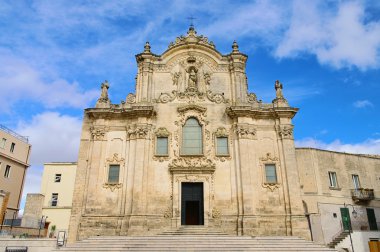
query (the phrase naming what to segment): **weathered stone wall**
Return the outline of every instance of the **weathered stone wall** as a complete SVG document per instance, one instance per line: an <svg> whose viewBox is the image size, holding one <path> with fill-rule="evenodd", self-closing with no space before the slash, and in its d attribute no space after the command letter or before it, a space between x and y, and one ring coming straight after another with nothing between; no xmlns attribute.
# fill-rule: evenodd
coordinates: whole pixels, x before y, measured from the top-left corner
<svg viewBox="0 0 380 252"><path fill-rule="evenodd" d="M28 193L27 196L23 215L21 225L22 227L39 228L39 221L41 220L42 216L42 209L45 196L41 194Z"/></svg>

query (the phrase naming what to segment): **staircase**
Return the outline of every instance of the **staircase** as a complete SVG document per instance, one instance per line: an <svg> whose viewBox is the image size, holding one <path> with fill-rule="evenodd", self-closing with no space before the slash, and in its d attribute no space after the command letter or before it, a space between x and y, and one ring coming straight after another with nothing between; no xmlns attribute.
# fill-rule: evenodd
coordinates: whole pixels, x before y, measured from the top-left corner
<svg viewBox="0 0 380 252"><path fill-rule="evenodd" d="M328 244L326 245L330 248L334 248L349 235L349 231L343 231Z"/></svg>
<svg viewBox="0 0 380 252"><path fill-rule="evenodd" d="M229 235L202 227L182 227L177 230L167 231L155 236L106 236L92 237L56 250L55 251L140 251L259 251L264 252L279 251L283 252L300 251L313 251L317 252L328 251L337 251L332 249L315 244L297 237L270 236L266 237L237 236Z"/></svg>

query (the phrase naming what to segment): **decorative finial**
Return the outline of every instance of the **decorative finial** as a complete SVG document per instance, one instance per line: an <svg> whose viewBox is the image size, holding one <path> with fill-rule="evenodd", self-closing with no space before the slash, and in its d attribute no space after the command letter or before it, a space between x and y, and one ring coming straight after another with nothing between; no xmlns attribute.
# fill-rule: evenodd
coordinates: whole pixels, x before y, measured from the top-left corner
<svg viewBox="0 0 380 252"><path fill-rule="evenodd" d="M236 41L235 39L232 46L233 52L238 53L239 51L238 47L239 49L239 47Z"/></svg>
<svg viewBox="0 0 380 252"><path fill-rule="evenodd" d="M144 47L144 53L151 53L150 48L151 50L151 47L148 41L147 41Z"/></svg>

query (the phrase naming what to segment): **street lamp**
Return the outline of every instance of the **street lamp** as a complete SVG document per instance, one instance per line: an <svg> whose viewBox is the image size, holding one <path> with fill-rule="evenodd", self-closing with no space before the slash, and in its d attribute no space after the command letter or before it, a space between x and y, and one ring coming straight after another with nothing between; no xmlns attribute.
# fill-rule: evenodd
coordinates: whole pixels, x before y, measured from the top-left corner
<svg viewBox="0 0 380 252"><path fill-rule="evenodd" d="M351 218L349 218L349 235L351 244L352 252L354 252L354 248L351 234L352 231L352 227ZM344 203L344 208L348 209L347 205L348 206L352 206L353 209L352 214L352 215L355 219L357 216L357 211L355 210L353 205Z"/></svg>

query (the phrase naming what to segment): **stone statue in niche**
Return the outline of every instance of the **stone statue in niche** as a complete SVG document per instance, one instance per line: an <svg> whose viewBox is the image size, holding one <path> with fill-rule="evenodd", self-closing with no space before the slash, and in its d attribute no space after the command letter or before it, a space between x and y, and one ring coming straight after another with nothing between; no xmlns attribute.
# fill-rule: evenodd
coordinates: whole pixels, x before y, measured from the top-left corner
<svg viewBox="0 0 380 252"><path fill-rule="evenodd" d="M283 95L282 91L283 87L282 83L278 80L276 80L275 83L276 96L277 100L279 98L284 98Z"/></svg>
<svg viewBox="0 0 380 252"><path fill-rule="evenodd" d="M191 90L195 90L193 91L197 90L197 85L198 79L197 74L198 70L194 67L190 67L187 71L189 75L188 84L188 89Z"/></svg>

